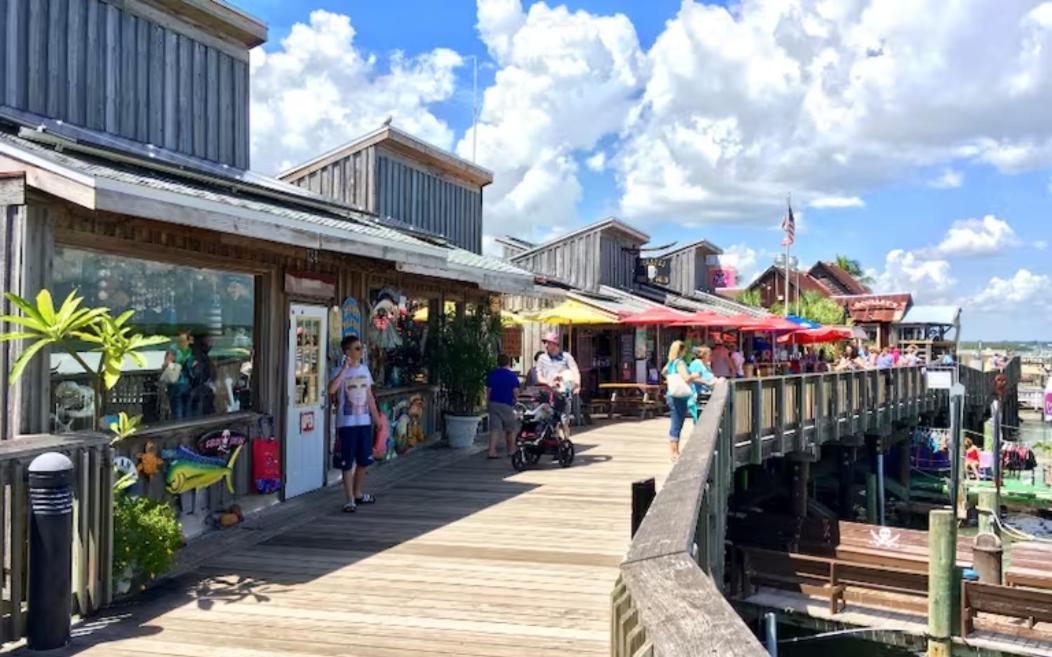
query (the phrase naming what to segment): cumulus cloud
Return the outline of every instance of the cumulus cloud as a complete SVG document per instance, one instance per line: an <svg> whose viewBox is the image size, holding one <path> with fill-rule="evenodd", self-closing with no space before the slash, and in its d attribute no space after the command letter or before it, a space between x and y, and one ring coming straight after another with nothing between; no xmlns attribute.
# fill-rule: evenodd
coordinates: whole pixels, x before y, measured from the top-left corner
<svg viewBox="0 0 1052 657"><path fill-rule="evenodd" d="M578 178L578 159L594 149L601 137L619 132L642 85L645 61L632 23L625 15L601 16L537 2L526 11L518 0L479 0L477 28L497 67L494 85L485 90L478 126L478 162L495 171L495 182L485 191L487 234L510 232L528 237L537 226L577 223L576 205L582 192ZM470 129L457 146L458 153L468 153L472 136ZM599 165L595 159L588 166Z"/></svg>
<svg viewBox="0 0 1052 657"><path fill-rule="evenodd" d="M883 272L876 273L874 291L884 293L911 292L916 301L935 303L947 301L957 281L952 274L950 263L942 259L929 259L917 253L900 249L889 251L885 259Z"/></svg>
<svg viewBox="0 0 1052 657"><path fill-rule="evenodd" d="M272 174L309 159L375 129L390 115L395 126L444 148L452 147L454 136L450 127L433 113L432 105L450 98L455 89L455 69L463 63L459 54L443 47L411 57L395 51L383 67L376 56L362 51L354 44L355 30L348 16L319 10L311 12L308 24L296 23L275 52L265 52L261 47L251 51L251 148L253 169Z"/></svg>
<svg viewBox="0 0 1052 657"><path fill-rule="evenodd" d="M1045 240L1037 240L1033 242L1034 248L1040 250L1045 250L1048 246L1048 242Z"/></svg>
<svg viewBox="0 0 1052 657"><path fill-rule="evenodd" d="M585 162L587 167L591 170L597 172L603 171L606 167L606 153L601 151L587 158Z"/></svg>
<svg viewBox="0 0 1052 657"><path fill-rule="evenodd" d="M1052 302L1049 298L1048 292L1052 284L1052 279L1047 275L1034 273L1024 268L1018 270L1011 278L992 277L986 287L970 298L965 304L981 312L993 312L1006 313L1022 309L1048 311L1052 310Z"/></svg>
<svg viewBox="0 0 1052 657"><path fill-rule="evenodd" d="M980 219L968 219L955 221L948 230L944 238L933 250L934 254L945 257L970 257L987 256L999 254L1010 248L1018 246L1020 242L1015 232L1007 222L992 215L987 215Z"/></svg>
<svg viewBox="0 0 1052 657"><path fill-rule="evenodd" d="M738 243L724 249L724 253L719 258L720 264L724 266L733 267L737 273L736 287L747 287L754 280L758 273L758 261L761 254L756 250L743 243Z"/></svg>
<svg viewBox="0 0 1052 657"><path fill-rule="evenodd" d="M839 208L864 207L865 203L862 199L856 196L844 197L846 196L825 196L815 198L809 202L810 207L819 209L826 208Z"/></svg>
<svg viewBox="0 0 1052 657"><path fill-rule="evenodd" d="M938 189L945 189L958 188L963 184L964 176L962 172L949 168L945 168L939 176L929 181L929 186Z"/></svg>

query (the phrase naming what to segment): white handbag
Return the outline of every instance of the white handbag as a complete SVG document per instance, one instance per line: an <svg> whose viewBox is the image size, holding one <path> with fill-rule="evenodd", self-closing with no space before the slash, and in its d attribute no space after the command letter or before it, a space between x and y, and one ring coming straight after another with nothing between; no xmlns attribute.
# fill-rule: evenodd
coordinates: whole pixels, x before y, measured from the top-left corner
<svg viewBox="0 0 1052 657"><path fill-rule="evenodd" d="M694 396L694 391L679 372L674 370L667 375L667 385L669 395L674 398L689 398Z"/></svg>
<svg viewBox="0 0 1052 657"><path fill-rule="evenodd" d="M179 363L172 362L161 372L160 381L163 383L171 385L178 383L181 375L182 367Z"/></svg>

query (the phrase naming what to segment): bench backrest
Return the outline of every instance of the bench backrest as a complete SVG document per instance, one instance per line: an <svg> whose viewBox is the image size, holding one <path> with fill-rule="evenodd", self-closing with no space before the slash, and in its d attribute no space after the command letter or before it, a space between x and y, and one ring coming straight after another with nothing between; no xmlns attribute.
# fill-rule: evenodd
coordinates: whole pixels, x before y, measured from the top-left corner
<svg viewBox="0 0 1052 657"><path fill-rule="evenodd" d="M1052 591L1005 586L964 580L962 584L962 607L972 613L983 612L1018 618L1029 619L1039 622L1052 622Z"/></svg>
<svg viewBox="0 0 1052 657"><path fill-rule="evenodd" d="M841 546L853 546L875 548L887 551L908 553L927 558L929 551L928 531L899 528L883 528L861 523L838 521L838 530ZM957 557L959 562L973 563L973 539L966 537L957 537Z"/></svg>
<svg viewBox="0 0 1052 657"><path fill-rule="evenodd" d="M928 596L928 575L926 571L909 570L900 568L847 562L836 562L836 575L837 583L864 588L887 589L918 594Z"/></svg>
<svg viewBox="0 0 1052 657"><path fill-rule="evenodd" d="M747 575L763 575L783 577L800 577L804 578L829 580L831 573L831 560L820 557L755 548L742 548L741 553L743 557L743 567Z"/></svg>

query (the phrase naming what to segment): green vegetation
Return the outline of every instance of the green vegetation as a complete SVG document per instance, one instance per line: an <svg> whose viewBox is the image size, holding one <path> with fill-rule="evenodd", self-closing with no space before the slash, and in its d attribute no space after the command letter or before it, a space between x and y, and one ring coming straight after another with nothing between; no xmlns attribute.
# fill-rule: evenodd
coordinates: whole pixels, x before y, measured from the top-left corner
<svg viewBox="0 0 1052 657"><path fill-rule="evenodd" d="M865 273L859 260L850 258L847 256L838 254L835 257L834 263L853 277L860 283L866 286L871 286L874 282L873 278Z"/></svg>
<svg viewBox="0 0 1052 657"><path fill-rule="evenodd" d="M125 362L129 357L140 367L146 367L145 357L138 351L146 347L166 343L169 339L163 336L145 336L133 332L128 324L135 312L130 310L116 317L111 316L108 308L81 308L83 299L71 292L56 311L50 291L43 290L37 294L34 303L12 293L6 293L5 297L21 311L21 315L0 317L0 321L18 326L21 330L0 334L0 342L23 340L26 344L9 373L12 386L20 378L31 359L46 347L61 349L71 356L93 380L95 392L95 427L98 428L104 411L105 393L117 384ZM98 367L92 367L83 358L77 346L84 343L95 345L88 350L100 354Z"/></svg>
<svg viewBox="0 0 1052 657"><path fill-rule="evenodd" d="M807 291L800 296L799 310L797 313L797 304L791 304L789 309L791 314L825 325L838 325L844 323L844 312L842 307L834 301L815 292ZM776 304L769 309L772 314L779 315L785 314L782 304Z"/></svg>
<svg viewBox="0 0 1052 657"><path fill-rule="evenodd" d="M152 579L165 573L171 568L176 550L180 547L182 539L180 526L174 509L169 503L142 498L135 498L124 494L114 497L114 531L113 564L114 590L121 592L121 582L129 583L139 589Z"/></svg>
<svg viewBox="0 0 1052 657"><path fill-rule="evenodd" d="M758 308L762 307L762 302L760 293L758 289L753 289L744 291L738 295L736 300L740 303L748 306Z"/></svg>
<svg viewBox="0 0 1052 657"><path fill-rule="evenodd" d="M478 413L487 375L496 366L498 344L502 329L500 315L481 305L475 312L467 312L458 317L438 320L435 333L428 341L428 360L442 390L446 411L457 416L472 416Z"/></svg>

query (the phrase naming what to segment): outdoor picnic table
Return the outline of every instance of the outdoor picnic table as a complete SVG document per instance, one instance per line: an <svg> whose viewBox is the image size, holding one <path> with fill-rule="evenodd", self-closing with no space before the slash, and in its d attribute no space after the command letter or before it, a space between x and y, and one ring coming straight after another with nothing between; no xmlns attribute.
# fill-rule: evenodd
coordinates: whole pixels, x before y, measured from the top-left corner
<svg viewBox="0 0 1052 657"><path fill-rule="evenodd" d="M654 384L630 383L603 383L598 386L601 391L609 391L610 395L608 399L594 400L591 406L595 412L606 411L611 418L619 408L624 409L638 410L640 418L659 413L663 409L664 385Z"/></svg>

